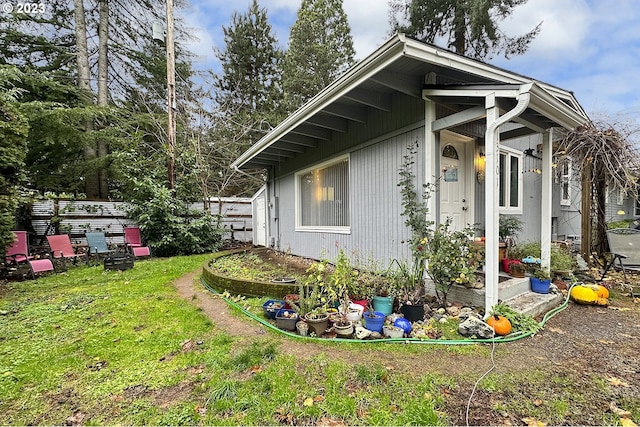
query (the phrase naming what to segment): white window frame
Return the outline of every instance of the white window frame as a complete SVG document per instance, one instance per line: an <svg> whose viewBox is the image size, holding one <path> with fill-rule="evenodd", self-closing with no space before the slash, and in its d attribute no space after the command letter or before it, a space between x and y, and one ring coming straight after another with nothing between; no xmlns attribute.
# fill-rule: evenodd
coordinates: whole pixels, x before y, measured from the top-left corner
<svg viewBox="0 0 640 427"><path fill-rule="evenodd" d="M503 172L508 177L505 181L504 196L504 204L499 206L499 212L506 214L523 214L523 194L524 190L523 173L523 159L524 157L522 152L508 147L500 147L499 151L500 155L506 155L507 157L505 164L507 170L503 171L501 169L499 179L501 179ZM518 161L518 197L517 206L511 206L510 193L511 195L511 182L508 178L511 173L511 158L516 158Z"/></svg>
<svg viewBox="0 0 640 427"><path fill-rule="evenodd" d="M620 187L618 187L617 201L617 205L620 206L624 205L624 202L626 198L626 192L624 188Z"/></svg>
<svg viewBox="0 0 640 427"><path fill-rule="evenodd" d="M351 163L349 154L332 158L326 161L297 172L294 176L295 200L295 230L299 232L317 232L326 233L351 234L351 208L349 210L348 216L349 226L306 226L302 225L302 198L301 196L300 177L315 170L322 169L347 160L347 171L349 184L348 193L348 197L350 200L351 195L351 189L350 180L351 176L350 167ZM350 201L348 206L351 207Z"/></svg>
<svg viewBox="0 0 640 427"><path fill-rule="evenodd" d="M573 172L572 163L570 159L564 159L562 163L559 166L559 173L560 195L560 206L570 206L572 197L572 188L571 184ZM567 187L566 198L564 191L564 185L568 186ZM566 173L565 172L565 165L567 166Z"/></svg>

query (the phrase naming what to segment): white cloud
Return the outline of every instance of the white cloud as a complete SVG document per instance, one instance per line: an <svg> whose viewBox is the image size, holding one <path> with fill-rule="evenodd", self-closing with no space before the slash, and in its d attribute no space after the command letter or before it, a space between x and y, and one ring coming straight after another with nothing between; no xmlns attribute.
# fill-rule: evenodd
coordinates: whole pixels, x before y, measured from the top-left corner
<svg viewBox="0 0 640 427"><path fill-rule="evenodd" d="M640 73L640 39L636 25L640 18L640 8L633 0L529 0L526 4L516 7L512 16L501 23L501 29L509 36L521 35L543 21L541 33L534 39L525 55L517 56L509 60L499 57L494 58L491 63L515 72L538 79L574 92L587 111L606 110L610 112L640 108L640 100L634 89ZM203 60L196 66L201 69L214 69L219 66L213 55L212 46L223 47L222 25L228 26L234 9L243 14L248 8L251 0L192 0L192 10L178 12L187 20L187 25L195 29L191 32L200 39L189 46ZM387 0L344 0L343 6L351 27L357 59L362 59L370 54L388 38L389 25ZM294 22L302 0L259 0L259 6L267 8L269 20L282 47L288 44L289 31Z"/></svg>
<svg viewBox="0 0 640 427"><path fill-rule="evenodd" d="M387 2L384 0L344 0L343 7L348 19L354 41L354 47L356 51L356 59L362 59L369 55L387 39L387 35L389 28L387 13Z"/></svg>

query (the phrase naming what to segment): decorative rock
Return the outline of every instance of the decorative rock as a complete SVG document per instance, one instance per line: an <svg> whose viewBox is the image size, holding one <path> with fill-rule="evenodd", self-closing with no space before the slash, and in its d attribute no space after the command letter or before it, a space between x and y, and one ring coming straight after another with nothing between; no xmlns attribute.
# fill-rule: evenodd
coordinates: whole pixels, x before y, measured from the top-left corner
<svg viewBox="0 0 640 427"><path fill-rule="evenodd" d="M443 324L447 322L448 318L447 317L443 317L439 319L439 323Z"/></svg>
<svg viewBox="0 0 640 427"><path fill-rule="evenodd" d="M464 322L460 323L458 329L458 333L464 336L476 336L480 338L491 338L494 336L494 332L492 328L480 319L474 316L469 316Z"/></svg>
<svg viewBox="0 0 640 427"><path fill-rule="evenodd" d="M379 332L375 331L369 331L371 332L368 338L373 339L381 339L384 337Z"/></svg>
<svg viewBox="0 0 640 427"><path fill-rule="evenodd" d="M443 315L447 312L446 311L445 309L441 307L442 308L438 308L436 312L438 314Z"/></svg>
<svg viewBox="0 0 640 427"><path fill-rule="evenodd" d="M475 317L479 318L480 316L476 310L471 307L463 307L460 311L458 315L458 318L462 321L463 321L470 317Z"/></svg>
<svg viewBox="0 0 640 427"><path fill-rule="evenodd" d="M458 306L450 306L452 307L448 307L446 311L450 316L455 317L459 315L461 310L462 309Z"/></svg>
<svg viewBox="0 0 640 427"><path fill-rule="evenodd" d="M369 330L361 326L357 326L355 329L355 334L356 338L360 339L364 339L368 337L373 333Z"/></svg>

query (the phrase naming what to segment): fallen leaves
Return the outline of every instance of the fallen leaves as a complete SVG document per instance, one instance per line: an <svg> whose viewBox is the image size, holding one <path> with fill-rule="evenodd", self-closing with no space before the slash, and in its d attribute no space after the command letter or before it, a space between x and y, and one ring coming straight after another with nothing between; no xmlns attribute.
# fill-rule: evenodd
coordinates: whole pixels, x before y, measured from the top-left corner
<svg viewBox="0 0 640 427"><path fill-rule="evenodd" d="M525 417L520 420L527 424L527 426L534 427L543 427L547 425L548 424L541 421L531 417Z"/></svg>
<svg viewBox="0 0 640 427"><path fill-rule="evenodd" d="M618 408L615 402L611 402L609 406L609 410L620 418L620 425L624 427L637 427L637 424L631 419L632 413L628 411L621 408Z"/></svg>
<svg viewBox="0 0 640 427"><path fill-rule="evenodd" d="M615 377L611 377L607 378L607 380L610 384L614 386L625 387L629 387L631 386L627 383Z"/></svg>

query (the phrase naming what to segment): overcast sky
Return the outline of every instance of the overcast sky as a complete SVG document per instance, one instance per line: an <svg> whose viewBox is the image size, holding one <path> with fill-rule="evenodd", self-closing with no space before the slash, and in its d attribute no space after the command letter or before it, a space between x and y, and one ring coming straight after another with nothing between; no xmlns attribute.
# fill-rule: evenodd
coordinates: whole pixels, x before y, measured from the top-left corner
<svg viewBox="0 0 640 427"><path fill-rule="evenodd" d="M635 0L530 0L527 4L518 7L510 18L502 23L501 28L508 36L522 35L542 21L542 29L525 54L508 60L497 56L490 63L573 92L588 114L630 115L637 119L640 115L640 92L637 88L640 82L640 2ZM246 14L251 0L193 0L190 9L177 9L176 14L184 18L198 40L188 46L198 57L197 68L217 71L219 66L213 54L213 47L224 48L222 25L229 26L233 10ZM388 9L386 0L344 0L344 9L348 17L358 61L365 58L388 38ZM260 6L266 8L268 17L280 44L284 47L288 44L289 31L295 20L301 0L259 0Z"/></svg>

